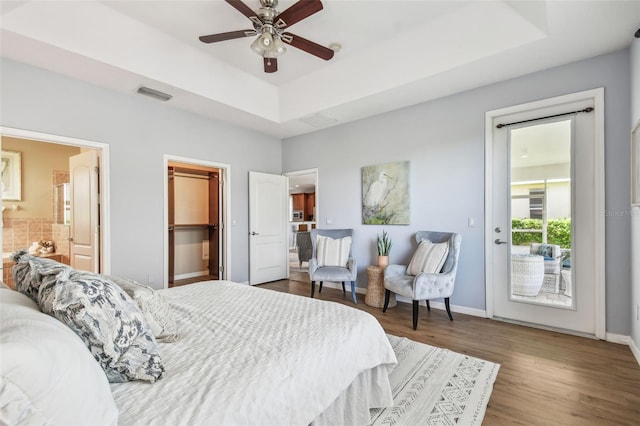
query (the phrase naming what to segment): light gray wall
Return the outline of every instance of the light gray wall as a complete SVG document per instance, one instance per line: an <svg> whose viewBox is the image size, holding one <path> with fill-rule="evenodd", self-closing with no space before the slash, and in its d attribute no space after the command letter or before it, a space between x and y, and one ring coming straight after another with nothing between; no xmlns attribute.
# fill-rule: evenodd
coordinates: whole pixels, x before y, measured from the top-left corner
<svg viewBox="0 0 640 426"><path fill-rule="evenodd" d="M0 65L2 98L0 124L4 126L100 142L109 144L111 157L111 221L112 273L124 275L145 283L150 275L153 287L160 288L163 274L163 236L165 231L163 221L163 155L167 154L227 164L231 165L231 220L237 221L231 232L230 248L232 259L230 279L241 282L248 281L248 170L272 173L281 173L281 142L277 139L172 108L167 104L137 95L130 96L103 89L37 68L3 59Z"/></svg>
<svg viewBox="0 0 640 426"><path fill-rule="evenodd" d="M638 317L638 310L640 310L640 207L633 207L631 211L632 233L631 251L632 259L631 263L632 271L632 282L631 313L630 317L631 327L631 337L636 349L640 348L640 320ZM631 126L640 121L640 39L634 39L630 48L631 54Z"/></svg>
<svg viewBox="0 0 640 426"><path fill-rule="evenodd" d="M353 227L355 231L354 253L359 265L359 286L366 286L365 266L374 263L376 234L385 229L391 234L394 244L391 253L391 263L407 263L411 254L410 240L416 231L434 229L460 232L462 236L459 272L452 304L485 310L484 255L484 123L486 111L594 88L605 87L605 124L606 209L613 211L628 210L629 198L629 50L625 50L551 69L366 119L283 141L283 168L287 171L319 167L320 227ZM411 160L411 226L361 226L360 209L360 170L362 166L402 160ZM628 216L606 216L606 268L607 330L628 336L630 312L630 221ZM475 228L468 227L468 217L475 219ZM326 225L326 219L332 219L333 225Z"/></svg>

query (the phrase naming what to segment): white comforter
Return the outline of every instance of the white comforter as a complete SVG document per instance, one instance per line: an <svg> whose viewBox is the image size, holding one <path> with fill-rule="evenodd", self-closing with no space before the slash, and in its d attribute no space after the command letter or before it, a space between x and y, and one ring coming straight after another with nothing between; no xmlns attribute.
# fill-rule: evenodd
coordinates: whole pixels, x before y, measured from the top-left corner
<svg viewBox="0 0 640 426"><path fill-rule="evenodd" d="M161 291L170 303L178 319L180 337L177 342L159 344L166 371L162 379L153 384L138 382L111 384L114 398L120 410L119 424L260 425L307 425L332 406L349 406L354 404L346 388L355 389L358 401L366 401L368 406L384 406L393 404L387 375L396 363L395 355L382 328L373 316L347 306L248 286L225 281L210 281Z"/></svg>

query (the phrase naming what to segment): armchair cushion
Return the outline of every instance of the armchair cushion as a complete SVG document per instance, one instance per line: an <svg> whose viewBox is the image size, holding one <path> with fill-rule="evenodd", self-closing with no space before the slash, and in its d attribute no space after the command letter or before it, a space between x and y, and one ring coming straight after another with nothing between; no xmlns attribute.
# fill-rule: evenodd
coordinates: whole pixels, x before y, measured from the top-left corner
<svg viewBox="0 0 640 426"><path fill-rule="evenodd" d="M316 255L318 267L331 266L342 267L346 267L348 261L352 239L351 237L346 237L335 239L318 235L317 238L317 243Z"/></svg>
<svg viewBox="0 0 640 426"><path fill-rule="evenodd" d="M433 243L428 240L422 240L417 248L407 269L407 273L410 275L417 275L423 272L428 273L436 273L440 272L446 260L449 253L449 242Z"/></svg>

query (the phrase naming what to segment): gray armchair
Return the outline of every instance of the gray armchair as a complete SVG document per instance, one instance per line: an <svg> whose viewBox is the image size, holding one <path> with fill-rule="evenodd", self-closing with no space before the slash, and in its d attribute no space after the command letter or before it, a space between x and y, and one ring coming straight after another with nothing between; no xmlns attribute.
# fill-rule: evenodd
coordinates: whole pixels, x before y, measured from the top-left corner
<svg viewBox="0 0 640 426"><path fill-rule="evenodd" d="M323 236L335 239L346 237L353 237L353 229L314 229L310 231L312 247L312 255L309 261L309 268L308 272L311 280L311 297L314 298L315 286L315 282L319 280L319 293L321 292L323 281L341 282L343 291L345 293L345 282L349 281L351 285L352 301L357 304L355 288L355 283L357 275L357 265L356 261L352 256L351 245L349 248L348 260L345 266L319 266L317 252L317 236Z"/></svg>
<svg viewBox="0 0 640 426"><path fill-rule="evenodd" d="M296 244L298 255L298 259L301 268L303 262L307 262L311 259L312 255L312 246L310 232L296 232Z"/></svg>
<svg viewBox="0 0 640 426"><path fill-rule="evenodd" d="M386 268L384 277L385 297L383 312L387 309L391 292L404 296L413 300L413 330L417 329L418 312L419 300L426 300L427 309L430 310L429 299L444 298L446 308L449 319L453 320L450 309L449 298L453 293L458 262L461 240L460 234L443 232L421 231L416 233L415 238L418 244L424 239L436 243L449 242L449 251L446 259L439 273L420 273L414 276L408 274L408 265L390 265Z"/></svg>

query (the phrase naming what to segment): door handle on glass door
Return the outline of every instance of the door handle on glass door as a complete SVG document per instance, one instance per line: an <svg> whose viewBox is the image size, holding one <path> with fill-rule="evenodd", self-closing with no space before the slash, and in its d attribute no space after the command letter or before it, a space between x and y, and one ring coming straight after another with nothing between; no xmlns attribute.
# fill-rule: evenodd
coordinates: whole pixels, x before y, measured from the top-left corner
<svg viewBox="0 0 640 426"><path fill-rule="evenodd" d="M509 243L507 241L503 241L499 239L495 239L497 240L494 240L494 243L499 245L501 244L505 244Z"/></svg>

